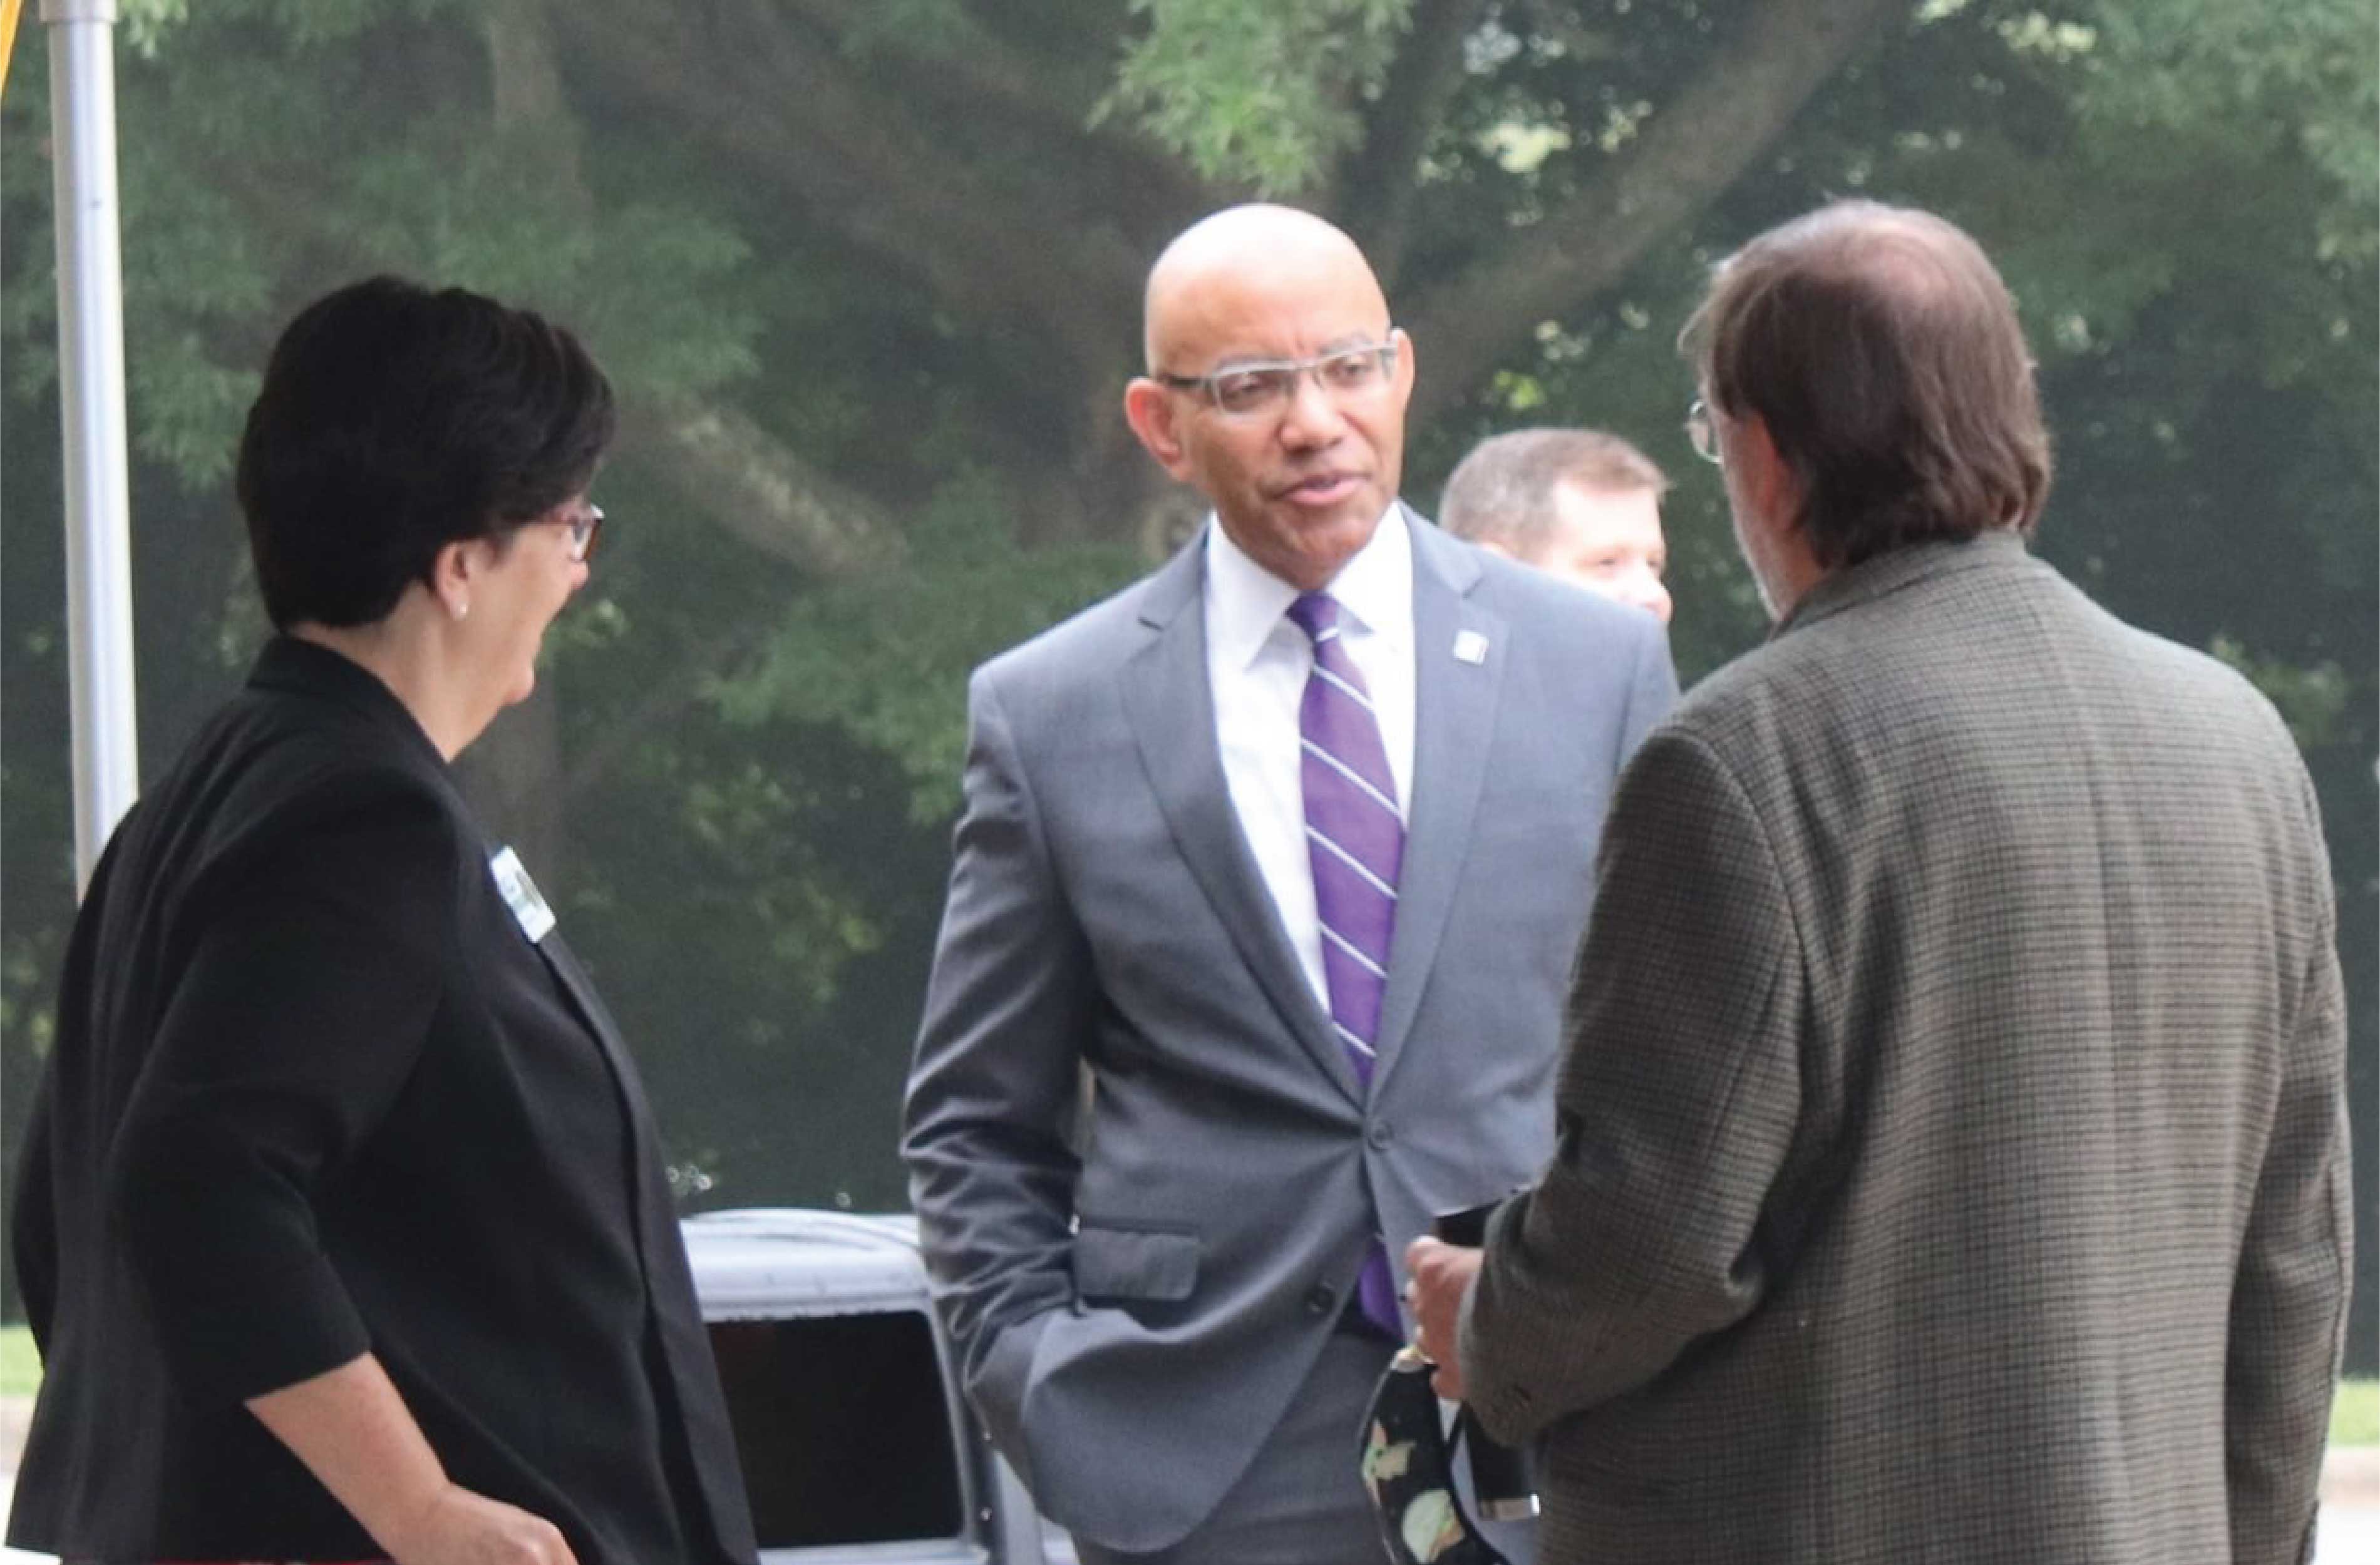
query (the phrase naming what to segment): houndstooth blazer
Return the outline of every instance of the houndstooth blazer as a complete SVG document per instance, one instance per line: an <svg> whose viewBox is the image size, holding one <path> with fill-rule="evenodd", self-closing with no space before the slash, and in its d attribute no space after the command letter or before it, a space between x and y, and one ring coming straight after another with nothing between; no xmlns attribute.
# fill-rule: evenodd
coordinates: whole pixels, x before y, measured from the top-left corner
<svg viewBox="0 0 2380 1565"><path fill-rule="evenodd" d="M2311 788L2283 722L2244 680L2210 660L2121 625L2005 535L1893 552L1823 581L1770 642L1694 689L1629 768L1609 817L1558 1085L1559 1147L1537 1186L1500 1209L1460 1340L1475 1404L1502 1437L1542 1435L1547 1565L1757 1561L2160 1564L2305 1559L2348 1295L2350 1225L2343 1008L2326 859Z"/></svg>

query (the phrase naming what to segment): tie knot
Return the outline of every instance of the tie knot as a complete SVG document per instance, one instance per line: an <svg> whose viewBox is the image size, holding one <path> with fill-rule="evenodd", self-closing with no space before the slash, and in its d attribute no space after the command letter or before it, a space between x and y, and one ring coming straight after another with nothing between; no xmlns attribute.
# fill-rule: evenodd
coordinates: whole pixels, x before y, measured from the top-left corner
<svg viewBox="0 0 2380 1565"><path fill-rule="evenodd" d="M1318 644L1338 630L1342 607L1334 598L1324 592L1315 591L1301 594L1289 608L1286 615Z"/></svg>

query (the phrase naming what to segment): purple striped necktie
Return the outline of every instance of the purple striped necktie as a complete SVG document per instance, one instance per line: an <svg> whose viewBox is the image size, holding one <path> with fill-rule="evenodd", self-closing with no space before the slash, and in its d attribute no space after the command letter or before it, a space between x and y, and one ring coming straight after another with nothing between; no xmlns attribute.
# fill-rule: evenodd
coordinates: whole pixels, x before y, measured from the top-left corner
<svg viewBox="0 0 2380 1565"><path fill-rule="evenodd" d="M1360 1083L1367 1089L1371 1081L1395 916L1404 829L1384 745L1366 683L1341 637L1341 604L1326 594L1309 591L1294 601L1287 614L1313 641L1314 663L1300 708L1301 776L1305 822L1331 1020ZM1396 1338L1403 1335L1385 1248L1376 1236L1358 1280L1358 1299L1366 1316Z"/></svg>

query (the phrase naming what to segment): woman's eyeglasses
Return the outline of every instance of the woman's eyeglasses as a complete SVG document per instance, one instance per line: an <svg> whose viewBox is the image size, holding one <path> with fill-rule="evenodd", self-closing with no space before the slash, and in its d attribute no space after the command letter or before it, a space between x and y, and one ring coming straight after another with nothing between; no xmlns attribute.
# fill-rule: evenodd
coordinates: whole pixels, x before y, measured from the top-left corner
<svg viewBox="0 0 2380 1565"><path fill-rule="evenodd" d="M568 531L570 558L574 563L589 561L594 553L606 515L600 506L589 503L582 513L566 518Z"/></svg>

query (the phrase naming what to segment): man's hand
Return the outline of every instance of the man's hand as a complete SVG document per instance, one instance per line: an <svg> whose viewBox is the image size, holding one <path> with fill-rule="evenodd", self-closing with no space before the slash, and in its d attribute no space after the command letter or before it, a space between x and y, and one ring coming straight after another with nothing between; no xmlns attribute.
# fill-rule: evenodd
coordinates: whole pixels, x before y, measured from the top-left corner
<svg viewBox="0 0 2380 1565"><path fill-rule="evenodd" d="M1415 1348L1438 1366L1431 1384L1439 1396L1453 1401L1464 1399L1457 1339L1459 1314L1466 1293L1482 1264L1482 1252L1475 1248L1451 1245L1427 1236L1414 1240L1404 1255L1409 1278L1408 1302L1416 1319Z"/></svg>

